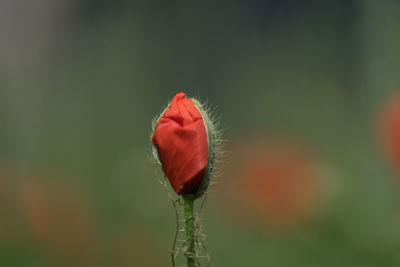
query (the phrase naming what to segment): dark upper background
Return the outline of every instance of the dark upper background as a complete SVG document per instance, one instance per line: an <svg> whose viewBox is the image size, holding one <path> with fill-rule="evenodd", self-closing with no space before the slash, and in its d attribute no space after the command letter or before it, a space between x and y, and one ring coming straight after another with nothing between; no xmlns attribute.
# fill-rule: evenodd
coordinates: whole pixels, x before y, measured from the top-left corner
<svg viewBox="0 0 400 267"><path fill-rule="evenodd" d="M275 231L268 227L260 229L251 223L233 223L242 216L225 215L225 206L219 206L218 193L229 179L222 179L209 198L203 215L208 235L208 247L213 265L234 267L251 266L400 266L398 248L400 241L400 188L382 153L377 135L376 115L382 104L399 85L400 53L400 4L395 1L238 1L137 1L61 0L15 1L0 2L0 266L169 266L169 251L175 227L174 213L164 189L158 183L148 157L151 120L179 90L207 101L215 110L230 146L232 142L254 132L297 140L322 163L324 203L313 216L312 222L295 230ZM240 161L240 151L229 151ZM228 159L225 169L234 168Z"/></svg>

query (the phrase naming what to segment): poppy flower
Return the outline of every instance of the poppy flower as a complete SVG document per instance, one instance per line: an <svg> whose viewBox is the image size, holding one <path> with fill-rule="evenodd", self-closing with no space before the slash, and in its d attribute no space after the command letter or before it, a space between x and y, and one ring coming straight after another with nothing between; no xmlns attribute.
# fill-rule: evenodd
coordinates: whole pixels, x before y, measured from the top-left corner
<svg viewBox="0 0 400 267"><path fill-rule="evenodd" d="M50 249L55 255L66 256L69 258L85 258L92 245L92 240L93 234L90 205L84 194L77 188L68 183L57 182L34 179L25 180L21 194L26 220L33 240L44 247Z"/></svg>
<svg viewBox="0 0 400 267"><path fill-rule="evenodd" d="M203 106L196 99L187 98L185 93L178 93L169 105L153 123L153 133L151 139L153 146L153 153L157 161L161 166L173 189L179 195L183 195L190 194L198 196L205 192L212 176L217 152L218 136L215 126Z"/></svg>
<svg viewBox="0 0 400 267"><path fill-rule="evenodd" d="M379 118L379 131L380 137L384 147L385 152L388 154L390 160L396 169L400 172L400 95L398 92L387 102L384 105Z"/></svg>
<svg viewBox="0 0 400 267"><path fill-rule="evenodd" d="M230 145L229 150L234 151L225 161L228 182L225 182L225 175L220 179L224 186L219 193L219 202L226 205L225 211L230 212L232 216L237 216L258 227L268 227L272 229L288 229L309 218L315 210L316 205L319 201L321 181L318 173L316 164L306 149L295 142L279 138L266 137L255 134L250 134L240 138Z"/></svg>

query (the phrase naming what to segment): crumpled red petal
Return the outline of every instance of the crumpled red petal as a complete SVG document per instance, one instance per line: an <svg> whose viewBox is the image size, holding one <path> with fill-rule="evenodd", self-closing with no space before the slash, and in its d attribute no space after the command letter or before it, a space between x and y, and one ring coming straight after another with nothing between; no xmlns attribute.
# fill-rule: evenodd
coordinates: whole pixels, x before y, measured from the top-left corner
<svg viewBox="0 0 400 267"><path fill-rule="evenodd" d="M174 98L170 106L165 112L159 121L152 137L152 143L156 146L164 171L174 190L178 195L189 194L195 194L200 186L204 178L208 160L208 145L206 128L202 116L191 100L186 98L186 93L178 93Z"/></svg>

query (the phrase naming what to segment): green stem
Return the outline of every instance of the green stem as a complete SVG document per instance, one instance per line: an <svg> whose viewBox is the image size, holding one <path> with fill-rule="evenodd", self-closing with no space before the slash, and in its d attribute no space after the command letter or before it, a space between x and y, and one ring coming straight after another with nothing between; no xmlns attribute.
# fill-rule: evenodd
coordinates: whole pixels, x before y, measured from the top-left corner
<svg viewBox="0 0 400 267"><path fill-rule="evenodd" d="M187 267L195 267L195 246L194 225L194 216L193 212L194 208L194 201L196 197L193 195L184 195L183 197L184 203L185 225L187 250L185 254L187 258Z"/></svg>

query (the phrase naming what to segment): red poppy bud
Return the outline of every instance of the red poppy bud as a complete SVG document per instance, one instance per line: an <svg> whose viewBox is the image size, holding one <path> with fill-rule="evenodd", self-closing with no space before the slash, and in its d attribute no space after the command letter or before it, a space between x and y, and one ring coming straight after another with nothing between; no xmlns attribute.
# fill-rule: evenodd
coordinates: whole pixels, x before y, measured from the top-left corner
<svg viewBox="0 0 400 267"><path fill-rule="evenodd" d="M156 121L153 128L153 133L151 140L157 153L155 155L175 192L179 195L192 194L199 195L205 191L208 185L212 174L215 157L216 132L211 121L199 102L193 99L187 98L185 93L178 93L167 108Z"/></svg>

